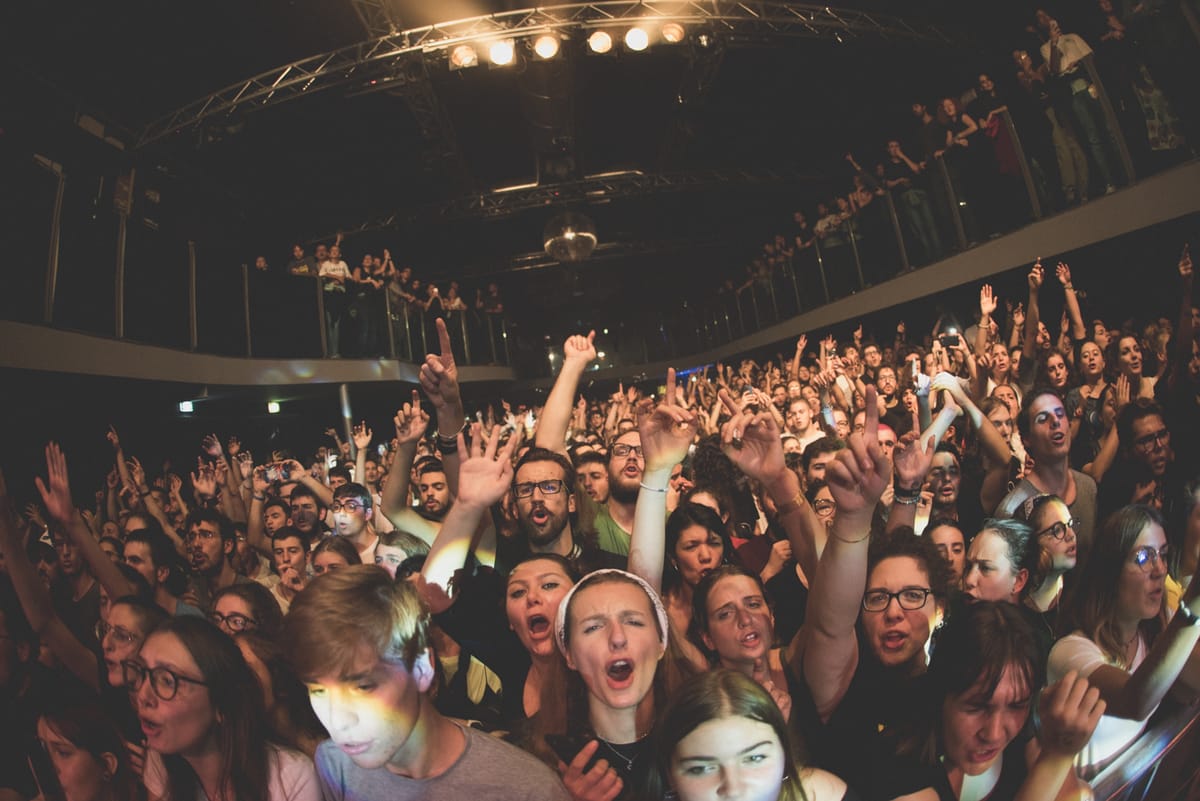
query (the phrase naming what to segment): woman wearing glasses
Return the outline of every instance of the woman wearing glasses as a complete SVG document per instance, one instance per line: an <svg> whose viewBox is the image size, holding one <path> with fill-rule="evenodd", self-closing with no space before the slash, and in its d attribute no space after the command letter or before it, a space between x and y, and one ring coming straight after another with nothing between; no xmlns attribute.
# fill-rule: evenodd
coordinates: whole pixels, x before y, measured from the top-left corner
<svg viewBox="0 0 1200 801"><path fill-rule="evenodd" d="M1063 630L1072 632L1058 641L1049 654L1048 679L1053 682L1073 670L1090 681L1107 703L1107 710L1092 739L1077 760L1081 769L1098 770L1136 738L1167 692L1177 683L1194 693L1200 688L1200 670L1191 658L1200 635L1200 582L1193 581L1172 618L1166 599L1167 542L1160 513L1147 506L1131 505L1114 512L1106 521L1082 570L1078 585L1064 609Z"/></svg>
<svg viewBox="0 0 1200 801"><path fill-rule="evenodd" d="M137 659L122 663L126 683L135 694L137 709L148 752L144 780L151 798L166 801L266 799L273 801L315 801L321 797L312 762L303 755L271 743L260 687L233 639L208 622L193 618L174 618L156 628L147 639Z"/></svg>
<svg viewBox="0 0 1200 801"><path fill-rule="evenodd" d="M1040 614L1052 632L1056 631L1065 575L1077 566L1077 546L1074 528L1076 523L1064 501L1056 495L1042 494L1028 498L1018 511L1019 516L1027 522L1039 549L1037 569L1034 578L1040 577L1040 581L1027 592L1025 604Z"/></svg>
<svg viewBox="0 0 1200 801"><path fill-rule="evenodd" d="M229 636L242 632L252 631L270 640L276 639L282 624L283 614L278 603L269 590L256 582L231 585L219 591L213 598L213 610L209 615L210 620Z"/></svg>

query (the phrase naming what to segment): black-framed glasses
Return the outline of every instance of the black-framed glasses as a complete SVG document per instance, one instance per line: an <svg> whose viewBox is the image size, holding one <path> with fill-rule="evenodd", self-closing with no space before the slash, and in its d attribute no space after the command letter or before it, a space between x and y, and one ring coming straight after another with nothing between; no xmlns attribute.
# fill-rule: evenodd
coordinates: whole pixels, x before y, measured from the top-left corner
<svg viewBox="0 0 1200 801"><path fill-rule="evenodd" d="M139 691L146 681L148 675L155 694L162 700L169 701L175 697L181 683L188 683L203 686L209 686L207 682L180 675L165 667L159 667L151 669L135 661L126 660L121 662L123 680L127 688L132 691Z"/></svg>
<svg viewBox="0 0 1200 801"><path fill-rule="evenodd" d="M1165 569L1169 553L1169 545L1165 545L1158 549L1151 546L1142 546L1134 550L1131 561L1141 569L1145 573L1150 573L1155 563L1161 563Z"/></svg>
<svg viewBox="0 0 1200 801"><path fill-rule="evenodd" d="M209 612L209 618L215 625L227 627L230 631L239 632L257 627L258 623L255 619L240 613L234 612L227 615L223 615L216 611Z"/></svg>
<svg viewBox="0 0 1200 801"><path fill-rule="evenodd" d="M887 609L893 599L896 599L902 609L912 611L923 608L932 592L931 588L911 587L906 587L897 592L889 592L885 590L870 590L864 594L862 604L864 610L872 612L881 612Z"/></svg>
<svg viewBox="0 0 1200 801"><path fill-rule="evenodd" d="M187 532L184 538L186 543L191 543L199 539L207 541L211 541L220 537L219 532L198 528Z"/></svg>
<svg viewBox="0 0 1200 801"><path fill-rule="evenodd" d="M1148 451L1159 445L1166 446L1170 441L1170 431L1164 428L1157 431L1149 433L1140 437L1136 438L1133 442L1134 447L1140 450Z"/></svg>
<svg viewBox="0 0 1200 801"><path fill-rule="evenodd" d="M94 632L98 641L103 641L106 636L111 633L115 641L122 645L129 646L141 640L140 635L135 634L120 626L112 626L100 619L95 625Z"/></svg>
<svg viewBox="0 0 1200 801"><path fill-rule="evenodd" d="M1067 540L1068 528L1073 532L1080 522L1076 518L1071 518L1064 522L1060 521L1054 523L1050 526L1036 533L1035 536L1040 537L1046 535L1051 535L1057 540Z"/></svg>
<svg viewBox="0 0 1200 801"><path fill-rule="evenodd" d="M619 443L611 447L611 455L620 458L626 458L631 452L640 458L643 456L643 448L639 445L632 445L625 443Z"/></svg>
<svg viewBox="0 0 1200 801"><path fill-rule="evenodd" d="M340 512L344 510L350 513L357 513L365 508L364 504L354 500L349 500L342 503L335 501L329 505L329 511L335 513Z"/></svg>
<svg viewBox="0 0 1200 801"><path fill-rule="evenodd" d="M552 495L557 494L562 491L565 485L564 481L560 479L549 479L537 482L523 482L515 485L514 490L516 497L521 498L531 497L536 487L543 495Z"/></svg>
<svg viewBox="0 0 1200 801"><path fill-rule="evenodd" d="M838 507L837 502L833 500L822 499L814 502L813 507L816 513L823 516L829 515L835 513Z"/></svg>

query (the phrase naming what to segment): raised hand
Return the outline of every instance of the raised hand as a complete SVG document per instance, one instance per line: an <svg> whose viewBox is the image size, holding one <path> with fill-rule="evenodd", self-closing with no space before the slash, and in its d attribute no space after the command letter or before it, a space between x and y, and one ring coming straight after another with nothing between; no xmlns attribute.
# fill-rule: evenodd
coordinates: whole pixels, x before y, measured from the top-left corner
<svg viewBox="0 0 1200 801"><path fill-rule="evenodd" d="M216 489L217 485L215 472L212 467L204 462L202 458L198 460L197 471L192 473L191 476L193 491L197 497L212 497L216 495Z"/></svg>
<svg viewBox="0 0 1200 801"><path fill-rule="evenodd" d="M66 458L57 443L49 442L45 449L47 468L47 482L44 483L40 477L35 477L35 483L47 511L51 518L61 526L65 527L68 522L73 519L76 510L71 497Z"/></svg>
<svg viewBox="0 0 1200 801"><path fill-rule="evenodd" d="M477 508L486 508L500 501L511 487L514 471L512 457L521 441L522 427L517 427L503 448L499 448L501 427L494 426L489 437L485 438L482 426L475 422L471 426L471 443L469 452L462 433L458 434L459 452L470 455L460 463L459 490L455 503Z"/></svg>
<svg viewBox="0 0 1200 801"><path fill-rule="evenodd" d="M430 417L421 407L419 393L413 389L411 403L407 403L397 411L393 421L395 426L396 436L398 446L411 443L416 443L422 439L427 429Z"/></svg>
<svg viewBox="0 0 1200 801"><path fill-rule="evenodd" d="M168 485L171 496L178 496L182 490L183 481L181 477L173 473L168 475Z"/></svg>
<svg viewBox="0 0 1200 801"><path fill-rule="evenodd" d="M266 476L266 466L259 466L254 468L251 473L252 489L254 495L265 495L271 487L271 483Z"/></svg>
<svg viewBox="0 0 1200 801"><path fill-rule="evenodd" d="M931 381L930 386L930 391L942 391L953 398L957 405L961 406L965 397L965 393L959 380L954 376L947 372L942 371L936 374Z"/></svg>
<svg viewBox="0 0 1200 801"><path fill-rule="evenodd" d="M826 469L826 480L838 506L838 521L850 516L863 517L869 519L884 490L892 479L892 465L883 455L878 444L879 406L877 393L874 386L868 385L866 389L866 414L864 431L851 433L847 448L838 452L835 459L828 463Z"/></svg>
<svg viewBox="0 0 1200 801"><path fill-rule="evenodd" d="M1189 281L1193 275L1193 265L1190 255L1189 246L1185 244L1178 264L1178 268L1181 278Z"/></svg>
<svg viewBox="0 0 1200 801"><path fill-rule="evenodd" d="M588 764L599 749L599 740L592 740L573 758L569 766L559 759L558 768L563 784L574 801L613 801L623 789L623 781L606 759L600 759L585 773Z"/></svg>
<svg viewBox="0 0 1200 801"><path fill-rule="evenodd" d="M679 406L676 391L676 375L673 368L668 368L665 397L652 412L643 416L639 424L639 429L647 473L662 469L669 469L684 459L697 431L697 422L695 413Z"/></svg>
<svg viewBox="0 0 1200 801"><path fill-rule="evenodd" d="M904 489L915 489L922 485L932 465L932 460L937 444L933 436L922 442L918 433L910 430L898 440L892 456L897 485Z"/></svg>
<svg viewBox="0 0 1200 801"><path fill-rule="evenodd" d="M581 362L585 365L597 358L597 352L594 345L595 331L591 330L587 336L573 335L567 338L563 348L564 364L568 362Z"/></svg>
<svg viewBox="0 0 1200 801"><path fill-rule="evenodd" d="M1065 287L1071 284L1071 275L1069 266L1063 262L1059 262L1056 267L1056 276L1061 285Z"/></svg>
<svg viewBox="0 0 1200 801"><path fill-rule="evenodd" d="M127 459L127 465L129 469L131 477L138 488L146 486L146 478L144 469L138 458L134 456Z"/></svg>
<svg viewBox="0 0 1200 801"><path fill-rule="evenodd" d="M738 468L750 477L767 483L778 477L786 468L779 430L774 418L768 411L755 413L745 408L724 389L719 392L720 399L732 416L721 429L722 450Z"/></svg>
<svg viewBox="0 0 1200 801"><path fill-rule="evenodd" d="M202 451L210 457L216 459L222 455L222 448L219 438L214 434L210 433L203 438L201 445Z"/></svg>
<svg viewBox="0 0 1200 801"><path fill-rule="evenodd" d="M1115 407L1117 412L1124 408L1131 400L1132 396L1131 385L1128 377L1123 373L1116 378L1114 395Z"/></svg>
<svg viewBox="0 0 1200 801"><path fill-rule="evenodd" d="M1041 727L1037 736L1043 751L1066 757L1074 757L1089 741L1106 708L1106 702L1101 698L1099 689L1091 686L1085 678L1079 677L1075 671L1071 671L1060 680L1042 691L1038 706L1038 710Z"/></svg>
<svg viewBox="0 0 1200 801"><path fill-rule="evenodd" d="M340 439L338 433L334 427L328 427L324 432L325 436L329 437L337 441Z"/></svg>
<svg viewBox="0 0 1200 801"><path fill-rule="evenodd" d="M451 346L450 337L443 318L437 318L436 325L438 334L440 354L427 354L419 372L419 379L423 390L437 410L450 409L461 405L458 381L458 372Z"/></svg>
<svg viewBox="0 0 1200 801"><path fill-rule="evenodd" d="M1031 291L1035 293L1041 288L1044 277L1044 270L1041 263L1040 257L1037 258L1027 277L1028 285Z"/></svg>
<svg viewBox="0 0 1200 801"><path fill-rule="evenodd" d="M227 442L226 448L227 452L230 457L236 457L242 450L242 446L240 440L237 436L230 436Z"/></svg>
<svg viewBox="0 0 1200 801"><path fill-rule="evenodd" d="M1023 303L1018 303L1012 313L1013 324L1015 328L1019 328L1023 327L1026 318Z"/></svg>
<svg viewBox="0 0 1200 801"><path fill-rule="evenodd" d="M110 424L106 438L114 449L117 450L121 448L119 436L114 426Z"/></svg>
<svg viewBox="0 0 1200 801"><path fill-rule="evenodd" d="M801 334L798 338L796 344L796 353L802 356L807 348L808 342L806 334Z"/></svg>
<svg viewBox="0 0 1200 801"><path fill-rule="evenodd" d="M120 477L115 467L108 472L106 479L106 485L109 490L116 490L120 483Z"/></svg>
<svg viewBox="0 0 1200 801"><path fill-rule="evenodd" d="M353 428L353 438L355 446L359 451L369 447L371 443L373 435L372 431L367 424L365 419Z"/></svg>
<svg viewBox="0 0 1200 801"><path fill-rule="evenodd" d="M985 284L980 288L980 300L979 302L981 314L985 317L989 317L996 311L998 303L997 299L994 294L991 285Z"/></svg>

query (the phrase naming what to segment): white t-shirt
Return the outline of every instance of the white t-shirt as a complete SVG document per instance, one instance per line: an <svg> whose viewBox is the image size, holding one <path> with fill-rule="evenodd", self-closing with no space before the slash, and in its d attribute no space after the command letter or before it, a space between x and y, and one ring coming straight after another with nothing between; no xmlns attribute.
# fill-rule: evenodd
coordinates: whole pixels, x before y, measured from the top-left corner
<svg viewBox="0 0 1200 801"><path fill-rule="evenodd" d="M303 754L269 744L268 751L271 762L267 801L321 801L321 793L313 762ZM147 749L143 781L151 801L167 798L168 785L166 769L160 753ZM208 801L206 794L198 787L196 801Z"/></svg>
<svg viewBox="0 0 1200 801"><path fill-rule="evenodd" d="M1108 760L1124 751L1127 746L1138 737L1145 727L1147 720L1129 720L1104 714L1101 718L1090 741L1075 759L1076 769L1083 770L1103 766ZM1057 641L1050 651L1047 669L1047 681L1052 684L1074 669L1080 677L1087 678L1097 668L1104 665L1121 667L1108 658L1097 644L1077 631ZM1147 651L1144 639L1139 634L1137 651L1129 672L1136 670L1146 657Z"/></svg>

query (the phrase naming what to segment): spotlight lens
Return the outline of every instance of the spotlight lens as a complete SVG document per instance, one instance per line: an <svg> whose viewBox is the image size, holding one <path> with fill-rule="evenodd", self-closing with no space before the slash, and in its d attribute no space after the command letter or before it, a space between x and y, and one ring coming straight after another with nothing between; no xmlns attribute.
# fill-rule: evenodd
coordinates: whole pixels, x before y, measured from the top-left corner
<svg viewBox="0 0 1200 801"><path fill-rule="evenodd" d="M643 28L635 27L628 30L624 39L626 45L630 50L637 51L645 50L648 46L649 42L649 37L647 32Z"/></svg>
<svg viewBox="0 0 1200 801"><path fill-rule="evenodd" d="M559 42L556 36L550 35L544 35L537 38L534 43L534 51L539 58L546 59L553 58L557 53L559 49Z"/></svg>
<svg viewBox="0 0 1200 801"><path fill-rule="evenodd" d="M472 67L478 65L478 55L475 49L470 45L463 44L456 47L452 50L450 59L453 66L460 68Z"/></svg>
<svg viewBox="0 0 1200 801"><path fill-rule="evenodd" d="M275 414L279 413L280 409L280 403L273 401L267 403L267 410L269 414Z"/></svg>
<svg viewBox="0 0 1200 801"><path fill-rule="evenodd" d="M678 23L671 22L663 25L661 32L663 40L669 43L677 43L682 41L684 37L684 31L683 26Z"/></svg>
<svg viewBox="0 0 1200 801"><path fill-rule="evenodd" d="M194 410L193 401L182 401L178 403L178 409L180 413L192 413Z"/></svg>
<svg viewBox="0 0 1200 801"><path fill-rule="evenodd" d="M588 46L593 52L601 54L609 52L613 44L611 35L604 31L596 31L588 37Z"/></svg>
<svg viewBox="0 0 1200 801"><path fill-rule="evenodd" d="M512 40L501 40L490 45L489 52L489 58L494 65L503 66L513 63L515 52L514 44Z"/></svg>

